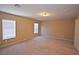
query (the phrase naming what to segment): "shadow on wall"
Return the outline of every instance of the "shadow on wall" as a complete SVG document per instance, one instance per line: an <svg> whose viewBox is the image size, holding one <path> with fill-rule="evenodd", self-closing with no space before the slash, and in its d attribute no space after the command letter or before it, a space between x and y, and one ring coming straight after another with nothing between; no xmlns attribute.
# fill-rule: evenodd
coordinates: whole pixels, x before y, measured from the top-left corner
<svg viewBox="0 0 79 59"><path fill-rule="evenodd" d="M75 20L67 19L69 20L48 20L50 21L46 20L48 21L43 21L42 24L42 35L44 36L56 38L67 40L72 41L74 40L74 32L75 24Z"/></svg>

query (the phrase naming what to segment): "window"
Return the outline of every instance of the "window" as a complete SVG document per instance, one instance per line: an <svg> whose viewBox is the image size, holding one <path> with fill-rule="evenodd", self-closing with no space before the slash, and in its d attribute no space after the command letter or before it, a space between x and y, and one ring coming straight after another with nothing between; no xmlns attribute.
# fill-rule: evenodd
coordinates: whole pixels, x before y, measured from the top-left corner
<svg viewBox="0 0 79 59"><path fill-rule="evenodd" d="M3 40L13 38L17 37L16 36L16 21L12 20L3 19L2 22L2 26L3 36Z"/></svg>
<svg viewBox="0 0 79 59"><path fill-rule="evenodd" d="M34 23L34 33L38 33L38 23Z"/></svg>

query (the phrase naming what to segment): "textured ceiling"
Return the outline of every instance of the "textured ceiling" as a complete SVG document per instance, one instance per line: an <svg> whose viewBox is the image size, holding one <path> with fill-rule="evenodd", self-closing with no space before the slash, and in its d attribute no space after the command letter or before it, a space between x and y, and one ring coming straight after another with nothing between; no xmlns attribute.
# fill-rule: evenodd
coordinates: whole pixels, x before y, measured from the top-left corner
<svg viewBox="0 0 79 59"><path fill-rule="evenodd" d="M72 18L78 16L79 12L79 5L73 4L75 5L69 4L19 4L20 6L15 7L14 5L10 4L0 4L0 11L6 12L17 15L23 16L30 17L40 20L48 20L53 19L51 20L56 19L61 19ZM45 17L38 15L42 12L45 11L49 13L51 15L46 17Z"/></svg>

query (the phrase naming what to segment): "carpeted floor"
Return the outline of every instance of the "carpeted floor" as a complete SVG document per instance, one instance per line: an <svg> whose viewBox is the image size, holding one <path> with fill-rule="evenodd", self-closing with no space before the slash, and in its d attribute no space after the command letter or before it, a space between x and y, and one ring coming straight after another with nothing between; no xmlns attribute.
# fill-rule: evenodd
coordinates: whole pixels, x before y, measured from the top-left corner
<svg viewBox="0 0 79 59"><path fill-rule="evenodd" d="M73 42L69 41L67 41L59 39L55 39L43 37L39 36L41 37L36 37L36 38L28 41L17 44L3 48L0 49L0 55L72 55L79 54L79 52L75 50L75 48L73 46Z"/></svg>

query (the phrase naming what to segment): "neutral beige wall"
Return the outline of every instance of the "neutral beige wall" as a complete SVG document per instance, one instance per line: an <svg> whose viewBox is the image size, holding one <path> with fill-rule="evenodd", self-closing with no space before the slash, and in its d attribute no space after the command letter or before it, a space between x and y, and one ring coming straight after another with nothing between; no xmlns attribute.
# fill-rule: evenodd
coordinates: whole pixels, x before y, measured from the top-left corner
<svg viewBox="0 0 79 59"><path fill-rule="evenodd" d="M79 19L78 17L75 21L75 35L74 42L74 46L79 52Z"/></svg>
<svg viewBox="0 0 79 59"><path fill-rule="evenodd" d="M2 44L6 44L19 41L29 40L33 38L34 38L35 33L34 35L33 30L34 32L33 27L34 23L36 22L40 23L40 22L32 18L25 17L17 16L6 13L1 13L2 17L2 19L7 18L5 19L16 20L16 38L8 40L4 40L2 43ZM40 33L40 30L39 31Z"/></svg>
<svg viewBox="0 0 79 59"><path fill-rule="evenodd" d="M1 22L2 16L0 13L0 46L1 44L1 40L2 36L1 33L2 35L2 31L1 26L2 28L1 24L2 20Z"/></svg>
<svg viewBox="0 0 79 59"><path fill-rule="evenodd" d="M45 36L51 37L55 38L68 40L72 41L74 38L74 30L75 24L75 20L71 19L66 19L68 20L53 20L43 21L42 24L42 35Z"/></svg>

